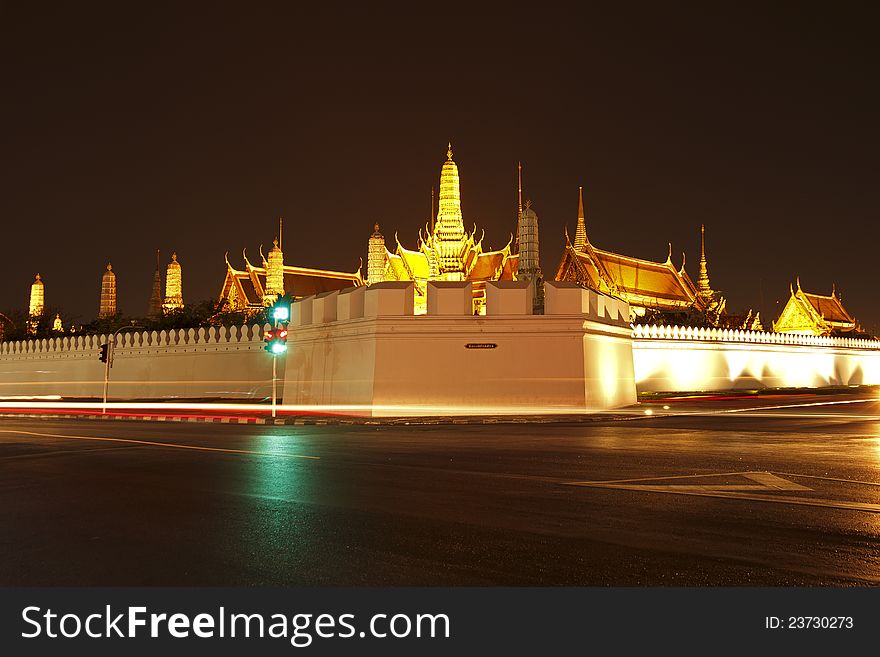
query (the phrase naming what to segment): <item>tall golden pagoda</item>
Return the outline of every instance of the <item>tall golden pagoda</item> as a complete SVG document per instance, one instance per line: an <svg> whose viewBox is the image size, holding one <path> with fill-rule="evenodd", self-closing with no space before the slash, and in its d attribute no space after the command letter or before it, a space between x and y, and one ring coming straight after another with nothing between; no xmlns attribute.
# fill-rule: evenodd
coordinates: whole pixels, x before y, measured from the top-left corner
<svg viewBox="0 0 880 657"><path fill-rule="evenodd" d="M112 266L109 262L102 277L100 304L98 319L105 319L114 317L117 313L116 275L112 270Z"/></svg>
<svg viewBox="0 0 880 657"><path fill-rule="evenodd" d="M279 245L279 240L275 239L273 243L273 247L270 251L267 259L263 258L263 263L266 270L266 287L262 302L267 306L272 304L285 293L284 284L284 273L283 252Z"/></svg>
<svg viewBox="0 0 880 657"><path fill-rule="evenodd" d="M380 262L378 252L371 261L376 270L382 270L381 281L413 281L415 289L415 313L424 315L427 305L427 282L436 280L445 281L473 281L474 313L485 313L485 282L493 280L516 280L519 256L511 251L512 238L503 249L484 251L482 245L484 234L476 239L476 226L471 234L465 231L461 206L460 177L450 142L447 152L447 158L441 168L439 202L435 223L426 225L424 235L420 230L417 250L405 249L395 235L396 247L393 253L386 246L384 250L384 263Z"/></svg>
<svg viewBox="0 0 880 657"><path fill-rule="evenodd" d="M167 265L165 283L165 294L162 308L165 314L184 308L184 304L182 292L182 269L180 264L177 259L176 252L172 252L172 261Z"/></svg>
<svg viewBox="0 0 880 657"><path fill-rule="evenodd" d="M385 259L385 240L380 230L379 223L374 224L374 231L371 235L368 241L368 271L367 284L369 285L384 280Z"/></svg>
<svg viewBox="0 0 880 657"><path fill-rule="evenodd" d="M44 284L39 273L37 273L34 281L31 286L29 302L28 317L28 332L33 335L36 331L40 319L44 312L45 304L45 297Z"/></svg>

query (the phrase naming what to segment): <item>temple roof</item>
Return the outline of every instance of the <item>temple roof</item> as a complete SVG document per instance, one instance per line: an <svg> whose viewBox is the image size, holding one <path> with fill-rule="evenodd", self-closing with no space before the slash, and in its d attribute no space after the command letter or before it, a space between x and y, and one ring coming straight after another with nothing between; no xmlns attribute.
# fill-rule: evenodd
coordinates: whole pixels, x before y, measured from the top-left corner
<svg viewBox="0 0 880 657"><path fill-rule="evenodd" d="M473 266L467 276L467 280L472 281L479 281L496 280L503 266L505 255L504 251L492 251L478 254Z"/></svg>
<svg viewBox="0 0 880 657"><path fill-rule="evenodd" d="M577 271L577 278L580 283L592 289L618 296L637 306L646 304L659 309L679 309L702 305L693 282L684 270L678 271L670 260L661 263L611 252L596 248L586 240L582 251L568 242L556 277L557 281L565 279L568 267L574 266Z"/></svg>
<svg viewBox="0 0 880 657"><path fill-rule="evenodd" d="M397 254L403 261L406 270L412 279L427 279L430 273L430 264L425 253L418 251L412 251L401 246L398 241Z"/></svg>
<svg viewBox="0 0 880 657"><path fill-rule="evenodd" d="M836 322L850 324L855 322L854 318L846 311L836 294L832 294L832 296L825 296L804 292L799 289L800 293L803 297L822 318L830 322Z"/></svg>
<svg viewBox="0 0 880 657"><path fill-rule="evenodd" d="M504 262L502 272L499 280L514 280L518 273L519 267L519 254L515 254L513 255L509 255Z"/></svg>
<svg viewBox="0 0 880 657"><path fill-rule="evenodd" d="M674 300L689 303L694 299L688 287L671 262L659 263L618 254L594 248L593 252L604 268L612 277L619 291L649 297Z"/></svg>
<svg viewBox="0 0 880 657"><path fill-rule="evenodd" d="M360 272L349 273L284 265L283 270L285 292L296 298L363 285ZM266 286L266 269L248 264L248 271L241 271L228 266L227 280L221 296L228 297L231 284L237 285L238 292L246 301L249 306L262 306L262 293Z"/></svg>

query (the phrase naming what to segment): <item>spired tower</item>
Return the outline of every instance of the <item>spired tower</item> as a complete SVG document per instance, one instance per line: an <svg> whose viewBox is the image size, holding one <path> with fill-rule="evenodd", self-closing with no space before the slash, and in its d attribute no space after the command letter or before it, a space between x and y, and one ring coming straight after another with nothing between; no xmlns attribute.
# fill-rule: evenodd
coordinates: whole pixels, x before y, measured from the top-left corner
<svg viewBox="0 0 880 657"><path fill-rule="evenodd" d="M522 205L522 167L520 162L518 166L518 210L517 245L519 256L519 261L517 279L522 280L528 280L534 282L534 291L533 304L535 308L543 307L543 275L540 268L539 249L539 235L538 216L532 208L531 201L527 199L524 209Z"/></svg>
<svg viewBox="0 0 880 657"><path fill-rule="evenodd" d="M587 242L587 236L585 224L585 215L583 201L583 187L579 185L579 191L578 214L576 231L574 244L573 245L576 250L583 251Z"/></svg>
<svg viewBox="0 0 880 657"><path fill-rule="evenodd" d="M159 255L159 251L157 248L156 255L156 265L148 314L149 317L155 319L162 315L162 289L160 268Z"/></svg>
<svg viewBox="0 0 880 657"><path fill-rule="evenodd" d="M707 261L705 251L705 227L703 223L701 226L701 256L699 266L699 273L697 285L698 293L705 299L710 299L715 294L710 285L707 265Z"/></svg>
<svg viewBox="0 0 880 657"><path fill-rule="evenodd" d="M467 245L461 207L459 174L457 165L452 158L453 154L450 142L447 153L447 161L443 164L440 181L439 205L432 246L437 259L438 273L441 280L455 281L464 279L463 258Z"/></svg>
<svg viewBox="0 0 880 657"><path fill-rule="evenodd" d="M100 304L98 319L105 319L114 317L117 313L116 275L112 270L112 266L109 262L102 277Z"/></svg>
<svg viewBox="0 0 880 657"><path fill-rule="evenodd" d="M386 252L384 236L379 231L379 223L374 224L374 231L371 235L368 241L368 275L367 284L370 285L384 281Z"/></svg>
<svg viewBox="0 0 880 657"><path fill-rule="evenodd" d="M182 271L181 266L177 259L176 253L172 253L172 259L166 269L165 293L164 302L162 307L165 314L184 308L184 303L182 293Z"/></svg>
<svg viewBox="0 0 880 657"><path fill-rule="evenodd" d="M279 297L284 295L284 274L283 253L279 245L277 238L273 243L273 247L268 254L266 269L266 288L263 300L264 305L268 306L274 303Z"/></svg>
<svg viewBox="0 0 880 657"><path fill-rule="evenodd" d="M41 316L43 315L45 306L44 301L44 285L38 272L31 287L28 314L28 334L35 334Z"/></svg>

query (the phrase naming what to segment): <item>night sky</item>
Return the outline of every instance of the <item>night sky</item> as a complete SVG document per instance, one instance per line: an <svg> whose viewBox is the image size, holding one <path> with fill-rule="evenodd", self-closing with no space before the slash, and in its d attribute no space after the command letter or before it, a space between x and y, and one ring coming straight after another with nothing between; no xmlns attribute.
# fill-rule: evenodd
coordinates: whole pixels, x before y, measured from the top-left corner
<svg viewBox="0 0 880 657"><path fill-rule="evenodd" d="M462 178L462 204L466 226L486 228L485 246L502 247L516 226L516 161L523 160L525 190L540 218L542 268L549 279L555 274L564 241L563 227L575 228L578 185L584 185L589 239L600 248L662 261L672 240L677 265L685 250L690 274L696 280L700 224L705 221L711 280L734 311L758 306L768 329L797 274L805 290L828 294L835 282L847 307L871 333L880 333L876 269L880 199L877 194L880 110L876 16L830 4L814 14L802 2L771 8L730 3L622 5L620 9L516 9L509 5L472 14L465 3L414 3L391 10L367 3L306 14L301 3L230 7L118 3L96 11L69 2L67 9L4 10L0 38L2 153L0 309L25 308L34 273L42 273L48 305L66 310L65 323L90 321L97 314L100 276L109 258L118 276L120 310L131 315L146 314L158 247L164 266L175 249L183 266L184 296L189 303L218 295L225 271L224 252L240 267L242 247L257 264L259 245L270 246L283 214L285 263L355 271L376 220L390 242L396 232L410 249L429 217L430 197L451 139Z"/></svg>

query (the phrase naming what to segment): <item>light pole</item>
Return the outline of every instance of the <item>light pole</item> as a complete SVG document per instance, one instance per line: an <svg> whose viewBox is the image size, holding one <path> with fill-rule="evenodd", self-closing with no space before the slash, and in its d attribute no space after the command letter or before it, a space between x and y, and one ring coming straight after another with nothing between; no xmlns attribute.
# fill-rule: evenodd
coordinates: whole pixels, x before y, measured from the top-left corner
<svg viewBox="0 0 880 657"><path fill-rule="evenodd" d="M264 333L265 350L272 356L272 388L271 415L274 420L276 416L277 394L277 358L287 351L288 324L290 319L290 300L283 297L278 299L272 307L269 316L272 322L270 330Z"/></svg>
<svg viewBox="0 0 880 657"><path fill-rule="evenodd" d="M144 330L144 327L132 325L131 326L118 328L108 339L108 347L105 360L105 367L103 393L102 414L106 414L109 384L110 369L112 364L115 346L116 336L122 332L130 330Z"/></svg>

